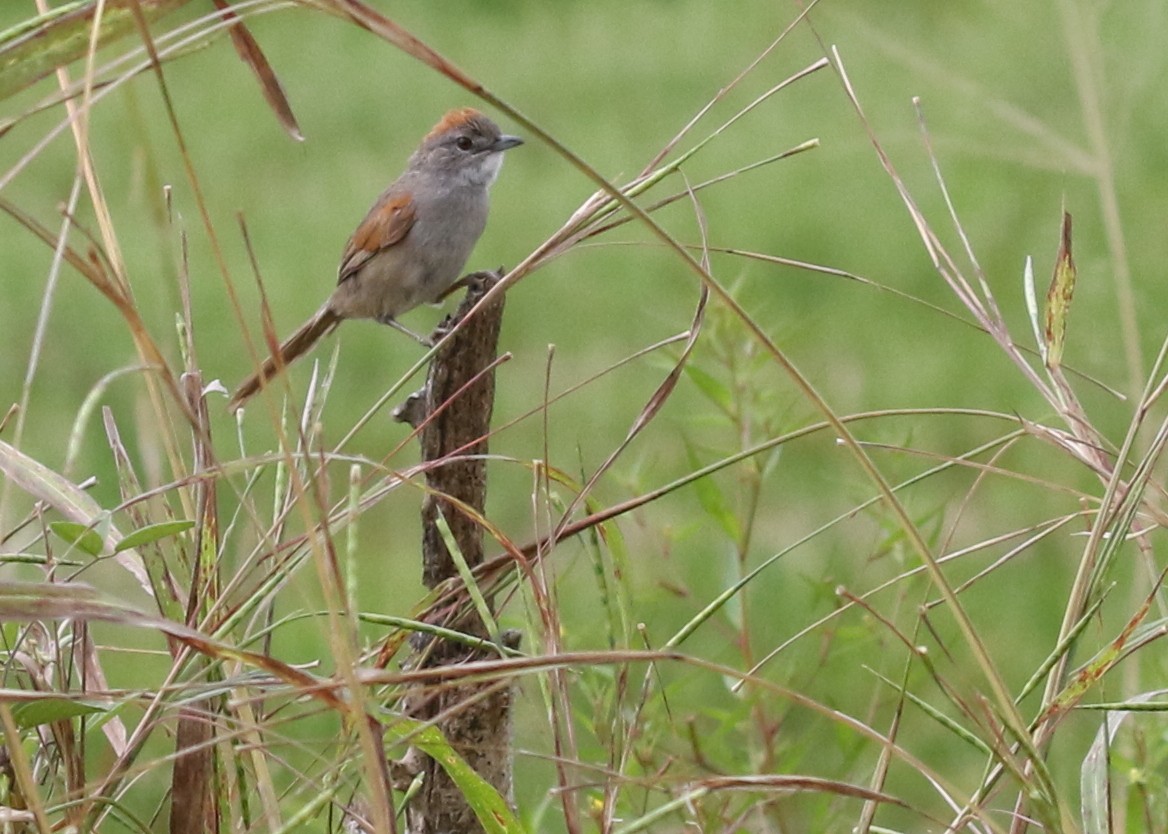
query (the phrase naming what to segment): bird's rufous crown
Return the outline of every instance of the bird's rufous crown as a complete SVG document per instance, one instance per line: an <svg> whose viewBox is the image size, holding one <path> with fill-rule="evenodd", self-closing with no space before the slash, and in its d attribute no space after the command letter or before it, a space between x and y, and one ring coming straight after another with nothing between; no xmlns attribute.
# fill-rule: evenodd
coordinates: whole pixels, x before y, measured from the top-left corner
<svg viewBox="0 0 1168 834"><path fill-rule="evenodd" d="M465 107L449 110L426 136L424 140L429 140L435 137L457 129L473 122L485 120L486 118L482 113L473 108Z"/></svg>

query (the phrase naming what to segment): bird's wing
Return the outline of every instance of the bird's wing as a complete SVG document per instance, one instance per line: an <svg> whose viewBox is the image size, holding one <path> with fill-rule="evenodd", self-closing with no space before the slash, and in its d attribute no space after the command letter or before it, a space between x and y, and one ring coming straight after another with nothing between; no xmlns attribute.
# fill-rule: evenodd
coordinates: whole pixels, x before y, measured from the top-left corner
<svg viewBox="0 0 1168 834"><path fill-rule="evenodd" d="M342 256L338 276L338 284L352 276L376 253L401 241L415 223L415 206L410 194L402 194L377 203L369 213L351 237Z"/></svg>

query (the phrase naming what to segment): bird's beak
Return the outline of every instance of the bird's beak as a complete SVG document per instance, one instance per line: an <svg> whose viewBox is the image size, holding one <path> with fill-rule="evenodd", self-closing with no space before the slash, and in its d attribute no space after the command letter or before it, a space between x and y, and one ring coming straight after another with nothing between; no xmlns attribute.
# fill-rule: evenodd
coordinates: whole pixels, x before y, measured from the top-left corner
<svg viewBox="0 0 1168 834"><path fill-rule="evenodd" d="M500 152L523 144L523 140L520 137L511 135L501 135L494 143L491 147L492 152Z"/></svg>

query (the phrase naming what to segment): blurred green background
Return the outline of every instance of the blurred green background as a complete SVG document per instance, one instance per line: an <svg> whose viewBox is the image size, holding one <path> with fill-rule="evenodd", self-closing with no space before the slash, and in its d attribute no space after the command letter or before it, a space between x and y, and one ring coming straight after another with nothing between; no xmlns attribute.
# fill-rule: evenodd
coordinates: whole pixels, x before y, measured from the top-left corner
<svg viewBox="0 0 1168 834"><path fill-rule="evenodd" d="M956 211L1017 341L1031 339L1023 302L1022 265L1032 255L1040 294L1049 280L1063 207L1073 214L1079 277L1066 362L1131 395L1163 338L1165 108L1162 95L1168 13L1160 3L978 2L823 0L810 16L823 42L837 47L868 118L917 202L955 254L961 250L924 150L912 101L919 96ZM285 87L307 141L288 140L225 39L167 65L166 77L213 222L258 345L258 299L236 217L245 218L279 331L288 332L315 309L333 287L337 258L350 231L426 130L450 107L475 103L467 93L357 28L305 9L271 9L247 19ZM631 177L794 19L796 3L596 0L586 3L416 1L377 6L619 183ZM967 317L939 278L837 77L828 68L776 95L686 163L685 180L697 183L816 137L821 147L701 192L711 244L841 268ZM716 254L711 268L839 413L913 407L977 407L1047 421L1050 411L986 336L930 309L846 279ZM540 405L548 362L555 393L688 326L698 291L693 274L631 224L553 262L510 291L501 348L514 356L499 372L496 425ZM162 185L172 186L177 227L188 232L199 358L206 375L232 387L251 366L151 77L114 91L93 113L93 145L138 302L155 337L177 356L173 319L179 306L175 234L163 225ZM619 523L627 540L633 613L659 645L738 575L733 545L708 512L715 497L689 487ZM869 511L800 547L753 583L745 597L757 657L832 609L837 583L860 593L911 565L883 512ZM53 303L21 447L56 467L81 402L104 375L137 361L116 310L67 269ZM669 366L660 356L613 371L552 408L549 436L530 418L492 438L491 452L522 462L544 457L573 474L592 472L618 444ZM1015 688L1051 648L1078 545L1066 534L971 591L966 602ZM847 453L824 432L789 446L763 483L746 565L751 567L873 494ZM514 265L562 224L594 187L547 148L533 141L510 155L494 191L491 220L469 267ZM603 504L625 499L732 451L743 439L687 379L597 490ZM1000 481L961 507L973 475L936 478L904 498L922 526L953 547L1076 509L1075 500L1049 489ZM847 710L861 710L876 687L863 662L895 677L905 661L898 648L879 658L888 636L854 613L828 627L833 655L819 656L819 632L791 646L763 674ZM0 408L19 399L52 253L7 218L0 220ZM419 596L417 494L405 491L363 519L359 599L367 610L401 613ZM340 368L325 417L325 433L335 441L420 355L416 344L370 322L347 323L315 358L341 344ZM957 455L1008 429L986 418L890 418L856 428L861 439ZM64 132L4 185L3 195L54 227L74 176L73 145ZM569 543L554 555L568 647L605 648L592 569L585 550ZM824 54L810 29L802 24L680 144L688 147L761 93ZM748 384L755 426L788 431L816 417L777 366L757 362L737 379ZM100 399L115 412L140 467L164 481L140 379L114 381ZM519 542L534 530L529 468L501 462L491 469L490 514ZM732 379L725 356L747 357L750 341L718 308L693 361L720 380ZM680 715L696 709L712 740L742 731L694 705L729 703L724 682L712 675L671 681ZM1091 476L1032 440L999 464L1098 493ZM824 749L810 719L788 730L793 769L846 775L853 751ZM98 476L94 494L104 506L117 504L117 488L98 413L87 422L77 477ZM698 631L685 650L718 662L743 665L731 609ZM0 139L0 172L9 172L63 116L56 108L23 121ZM1131 269L1141 367L1126 361L1116 275L1120 257ZM1084 384L1086 408L1113 439L1121 439L1131 408ZM349 448L378 460L405 435L402 427L379 414ZM518 791L525 808L536 808L552 774L542 759L522 757ZM520 746L547 753L538 692L529 688ZM675 237L700 242L692 208L684 201L661 215ZM319 633L309 626L275 648L296 661L319 654ZM1114 178L1122 239L1107 235L1099 172ZM931 462L874 450L892 482ZM1084 720L1066 741L1068 785L1095 723ZM244 431L252 453L271 447L271 429L259 407ZM294 577L287 609L314 607L315 576ZM952 743L918 716L920 757ZM717 475L717 492L736 513L742 472ZM215 431L224 457L235 454L233 422L220 410ZM992 550L954 568L954 582L973 574L1003 551ZM0 25L31 15L31 4L6 3ZM46 83L9 105L10 116L51 91ZM427 308L405 318L423 331L441 315ZM310 361L292 371L294 390L305 391ZM931 597L923 584L902 600L909 609ZM6 525L27 506L11 494ZM972 754L951 776L980 771ZM412 449L388 462L408 466Z"/></svg>

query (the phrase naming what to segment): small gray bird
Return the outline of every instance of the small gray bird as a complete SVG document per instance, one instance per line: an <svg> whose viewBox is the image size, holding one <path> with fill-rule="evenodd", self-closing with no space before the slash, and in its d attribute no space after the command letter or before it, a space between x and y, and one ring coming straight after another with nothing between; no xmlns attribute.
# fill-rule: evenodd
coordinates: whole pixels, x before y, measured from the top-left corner
<svg viewBox="0 0 1168 834"><path fill-rule="evenodd" d="M523 143L519 137L502 134L493 121L470 107L450 111L427 135L410 158L405 172L382 193L349 240L341 259L336 290L316 313L281 344L277 356L268 357L258 371L240 384L227 407L234 412L278 373L346 319L369 318L390 325L420 339L396 321L397 317L421 304L438 302L454 289L475 244L485 228L489 205L488 190L502 166L502 152Z"/></svg>

